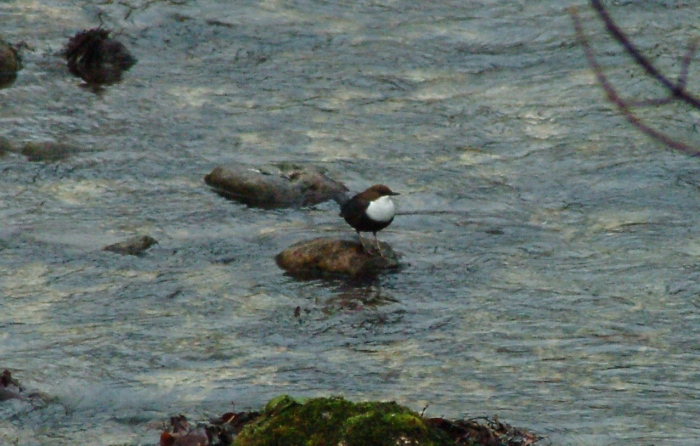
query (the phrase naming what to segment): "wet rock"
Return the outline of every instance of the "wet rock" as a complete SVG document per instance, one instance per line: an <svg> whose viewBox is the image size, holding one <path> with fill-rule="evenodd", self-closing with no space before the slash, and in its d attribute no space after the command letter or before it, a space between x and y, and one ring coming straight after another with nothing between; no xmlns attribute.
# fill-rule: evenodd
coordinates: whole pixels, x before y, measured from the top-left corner
<svg viewBox="0 0 700 446"><path fill-rule="evenodd" d="M27 397L23 393L23 389L17 380L13 379L9 370L4 370L0 376L0 401L14 399L27 400Z"/></svg>
<svg viewBox="0 0 700 446"><path fill-rule="evenodd" d="M4 137L0 136L0 157L4 157L7 153L12 152L15 150L13 145L10 140Z"/></svg>
<svg viewBox="0 0 700 446"><path fill-rule="evenodd" d="M67 59L69 71L74 75L84 80L88 85L96 87L113 84L120 81L124 72L130 69L137 61L122 43L109 37L110 30L95 28L78 33L70 39L63 52L63 56Z"/></svg>
<svg viewBox="0 0 700 446"><path fill-rule="evenodd" d="M211 420L209 425L198 423L198 428L192 429L183 415L170 418L171 429L161 432L160 446L212 446L297 445L302 444L361 446L374 445L450 446L461 445L484 446L534 446L546 438L500 421L497 416L453 420L442 418L428 418L394 402L382 402L372 401L352 402L341 397L319 398L297 398L287 395L281 395L270 400L262 411L230 412Z"/></svg>
<svg viewBox="0 0 700 446"><path fill-rule="evenodd" d="M275 257L275 261L280 268L295 276L303 278L311 278L337 275L357 277L358 276L375 275L388 269L394 269L400 266L398 256L388 243L380 242L380 251L366 252L358 242L328 238L318 238L310 241L299 242L284 250Z"/></svg>
<svg viewBox="0 0 700 446"><path fill-rule="evenodd" d="M4 88L10 86L16 80L18 71L22 69L21 58L16 48L0 40L0 88Z"/></svg>
<svg viewBox="0 0 700 446"><path fill-rule="evenodd" d="M498 417L494 415L493 419L486 417L478 419L451 420L443 418L432 418L425 420L428 425L439 429L448 435L455 445L469 444L476 446L534 446L540 444L540 440L547 439L526 429L514 427L506 423L499 421Z"/></svg>
<svg viewBox="0 0 700 446"><path fill-rule="evenodd" d="M207 432L204 428L195 427L191 427L185 416L179 415L171 418L170 422L172 427L172 432L162 432L160 440L160 446L201 446L211 444L208 437Z"/></svg>
<svg viewBox="0 0 700 446"><path fill-rule="evenodd" d="M249 166L241 166L217 167L204 178L206 184L213 188L216 192L226 198L254 207L269 209L289 207L300 207L314 205L332 199L340 203L346 199L347 188L340 182L328 178L321 169L310 167L301 167L293 165L278 165L263 169L255 169Z"/></svg>
<svg viewBox="0 0 700 446"><path fill-rule="evenodd" d="M21 154L27 157L30 162L53 162L62 160L73 154L80 152L81 150L74 146L66 144L53 142L32 142L25 144L21 150Z"/></svg>
<svg viewBox="0 0 700 446"><path fill-rule="evenodd" d="M149 236L136 236L124 241L104 247L103 250L113 252L124 255L138 255L143 253L153 245L157 243L155 239Z"/></svg>
<svg viewBox="0 0 700 446"><path fill-rule="evenodd" d="M226 446L232 445L236 437L245 426L251 422L255 421L259 417L260 413L256 411L246 411L242 412L228 412L219 417L209 419L210 425L205 428L208 434L208 437L212 439L211 444L213 446L221 445Z"/></svg>
<svg viewBox="0 0 700 446"><path fill-rule="evenodd" d="M272 444L286 445L307 444L360 446L369 445L383 445L446 446L454 443L441 430L430 427L420 415L394 402L350 402L340 397L318 398L302 400L283 395L270 401L258 419L246 425L236 438L235 444L241 446Z"/></svg>

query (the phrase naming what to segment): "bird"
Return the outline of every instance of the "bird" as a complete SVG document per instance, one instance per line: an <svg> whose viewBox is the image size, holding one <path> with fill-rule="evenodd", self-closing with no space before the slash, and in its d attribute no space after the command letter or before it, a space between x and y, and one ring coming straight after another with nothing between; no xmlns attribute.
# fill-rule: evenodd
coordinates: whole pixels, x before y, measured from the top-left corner
<svg viewBox="0 0 700 446"><path fill-rule="evenodd" d="M400 194L392 191L387 185L380 184L376 184L346 201L341 207L340 216L344 218L347 223L356 230L363 250L367 251L360 232L372 232L374 236L377 248L381 255L381 249L376 236L377 232L385 228L391 224L395 215L395 206L390 197Z"/></svg>

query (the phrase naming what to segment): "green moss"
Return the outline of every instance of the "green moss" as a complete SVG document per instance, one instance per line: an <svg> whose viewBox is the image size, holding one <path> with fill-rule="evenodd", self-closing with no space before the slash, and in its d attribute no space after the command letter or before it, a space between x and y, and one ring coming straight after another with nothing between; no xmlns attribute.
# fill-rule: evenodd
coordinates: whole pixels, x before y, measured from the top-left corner
<svg viewBox="0 0 700 446"><path fill-rule="evenodd" d="M270 401L259 418L246 426L241 432L234 443L235 446L363 446L394 446L398 444L418 446L435 446L451 444L448 439L425 424L419 415L393 402L373 402L353 403L339 397L310 399L303 401L284 395Z"/></svg>

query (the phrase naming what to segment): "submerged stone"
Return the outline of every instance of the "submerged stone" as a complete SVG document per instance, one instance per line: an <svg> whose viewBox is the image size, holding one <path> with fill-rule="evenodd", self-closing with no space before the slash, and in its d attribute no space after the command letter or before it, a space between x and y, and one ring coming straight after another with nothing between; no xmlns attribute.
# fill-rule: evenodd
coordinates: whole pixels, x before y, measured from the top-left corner
<svg viewBox="0 0 700 446"><path fill-rule="evenodd" d="M340 182L328 178L323 171L312 167L303 167L282 164L264 169L257 169L250 166L237 166L217 167L204 178L206 184L213 188L217 193L226 198L254 207L258 207L267 209L309 206L333 199L340 203L346 198L347 187Z"/></svg>
<svg viewBox="0 0 700 446"><path fill-rule="evenodd" d="M103 250L113 252L124 255L138 255L142 253L158 242L153 238L149 236L136 236L124 241L104 247Z"/></svg>
<svg viewBox="0 0 700 446"><path fill-rule="evenodd" d="M0 41L0 88L8 87L13 84L17 77L17 73L22 67L21 59L16 48L1 40Z"/></svg>
<svg viewBox="0 0 700 446"><path fill-rule="evenodd" d="M309 399L305 401L284 395L271 400L258 418L245 426L234 441L234 446L285 445L289 446L304 445L314 446L329 445L360 446L390 446L401 445L424 446L437 446L455 444L441 431L427 424L420 415L394 402L366 402L354 403L339 397Z"/></svg>
<svg viewBox="0 0 700 446"><path fill-rule="evenodd" d="M21 154L27 157L30 162L52 162L59 161L66 158L71 155L81 151L78 147L66 144L53 142L32 142L25 144L21 150Z"/></svg>
<svg viewBox="0 0 700 446"><path fill-rule="evenodd" d="M8 152L12 152L15 150L13 145L11 141L8 139L4 137L0 136L0 157L1 157L5 156Z"/></svg>
<svg viewBox="0 0 700 446"><path fill-rule="evenodd" d="M336 275L353 276L375 275L385 270L398 268L400 264L398 255L394 252L390 245L384 242L380 242L380 250L375 249L369 252L361 246L359 242L328 238L318 238L313 240L296 243L278 254L275 259L278 266L293 275L305 278L311 278ZM368 241L367 245L374 245Z"/></svg>

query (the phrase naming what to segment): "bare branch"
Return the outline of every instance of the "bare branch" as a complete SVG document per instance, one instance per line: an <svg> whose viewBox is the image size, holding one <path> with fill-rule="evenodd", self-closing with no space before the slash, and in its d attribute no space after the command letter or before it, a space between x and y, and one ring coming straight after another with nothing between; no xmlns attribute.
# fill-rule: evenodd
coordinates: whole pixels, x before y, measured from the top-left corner
<svg viewBox="0 0 700 446"><path fill-rule="evenodd" d="M672 138L665 134L644 124L631 111L631 107L616 91L603 72L602 68L597 61L585 34L576 8L572 6L569 10L576 31L577 37L583 48L589 64L595 73L598 81L606 93L608 100L614 104L631 124L644 133L658 140L672 148L686 153L692 156L700 156L700 151ZM683 88L672 84L634 48L609 18L603 9L604 14L603 19L612 24L612 29L607 27L614 36L616 32L620 37L618 41L624 41L623 45L644 69L663 84L669 84L674 95L680 99L692 104L692 102L680 94L685 94ZM598 0L590 0L595 4ZM638 54L639 58L635 57L634 53Z"/></svg>
<svg viewBox="0 0 700 446"><path fill-rule="evenodd" d="M673 97L677 97L697 108L700 109L700 99L686 92L684 83L674 83L667 78L644 56L639 51L622 32L609 15L603 6L600 0L591 0L591 4L603 21L609 33L624 47L626 51L649 75L653 77L667 89L668 89Z"/></svg>

